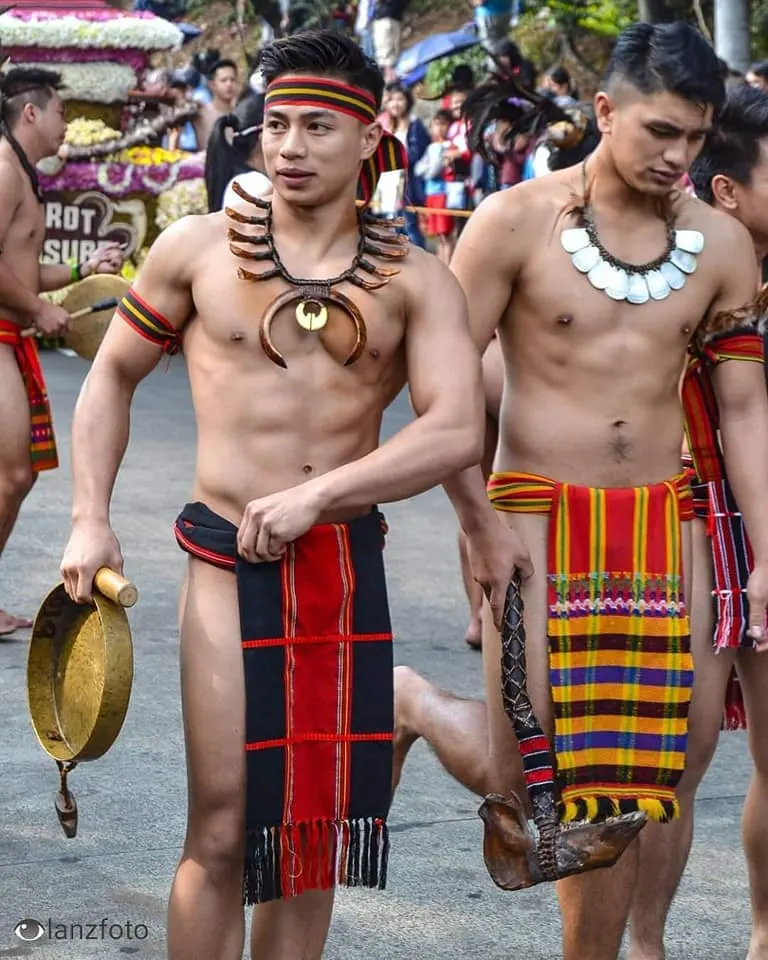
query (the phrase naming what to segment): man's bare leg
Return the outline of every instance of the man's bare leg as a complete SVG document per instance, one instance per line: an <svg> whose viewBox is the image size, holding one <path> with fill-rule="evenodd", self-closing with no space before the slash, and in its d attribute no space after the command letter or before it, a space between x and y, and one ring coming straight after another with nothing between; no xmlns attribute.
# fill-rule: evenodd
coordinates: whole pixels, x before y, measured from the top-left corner
<svg viewBox="0 0 768 960"><path fill-rule="evenodd" d="M244 744L245 691L235 576L190 557L181 628L181 680L188 773L188 823L184 848L172 889L168 914L169 960L240 960L243 951L245 928L242 900L246 770ZM320 957L330 918L332 893L322 893L257 907L254 912L254 960L313 960Z"/></svg>
<svg viewBox="0 0 768 960"><path fill-rule="evenodd" d="M768 657L750 650L740 650L737 655L737 668L744 695L748 719L749 741L754 767L745 802L742 820L742 837L749 873L752 910L752 936L747 960L768 960L768 816L768 745L765 734L765 725L768 721L768 704L765 693L768 688Z"/></svg>
<svg viewBox="0 0 768 960"><path fill-rule="evenodd" d="M627 960L664 960L664 930L667 916L687 863L693 838L695 795L714 754L718 741L727 684L735 658L735 651L714 652L712 646L714 624L711 593L713 581L711 543L703 521L695 520L692 525L693 560L690 594L691 639L694 662L694 686L689 718L689 735L685 770L677 791L680 804L680 818L669 824L648 823L639 837L640 852L638 878L630 916L630 942Z"/></svg>
<svg viewBox="0 0 768 960"><path fill-rule="evenodd" d="M0 556L4 549L16 522L21 505L34 484L35 475L32 469L29 452L30 432L29 402L12 346L0 344L0 433ZM0 635L12 632L29 622L0 610Z"/></svg>
<svg viewBox="0 0 768 960"><path fill-rule="evenodd" d="M466 536L463 531L459 529L458 540L458 546L462 579L470 611L470 618L465 635L465 643L473 649L477 650L481 649L482 641L482 620L483 592L481 587L473 578L468 558Z"/></svg>
<svg viewBox="0 0 768 960"><path fill-rule="evenodd" d="M501 638L493 624L488 603L483 603L482 649L486 702L461 698L441 690L406 666L395 668L395 738L394 785L398 783L408 749L418 737L424 738L448 772L467 788L483 798L490 793L508 794L514 790L526 801L521 761L511 723L504 709L501 692ZM550 710L546 637L546 576L533 576L523 587L528 643L529 693L535 707L545 722ZM516 515L510 520L526 539L534 566L539 571L546 570L546 517Z"/></svg>
<svg viewBox="0 0 768 960"><path fill-rule="evenodd" d="M251 933L251 960L321 960L330 925L334 899L334 891L310 891L295 899L259 905L254 911Z"/></svg>

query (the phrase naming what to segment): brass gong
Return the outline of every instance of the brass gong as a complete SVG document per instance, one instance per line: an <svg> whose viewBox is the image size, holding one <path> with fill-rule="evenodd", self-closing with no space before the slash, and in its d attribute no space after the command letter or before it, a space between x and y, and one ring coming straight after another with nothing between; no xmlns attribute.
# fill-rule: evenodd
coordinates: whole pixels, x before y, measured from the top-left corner
<svg viewBox="0 0 768 960"><path fill-rule="evenodd" d="M60 790L56 798L56 810L66 835L74 838L77 830L77 805L67 786L67 775L78 763L98 759L112 746L122 727L128 708L133 683L133 645L125 608L133 606L138 598L135 586L107 568L101 568L94 577L93 604L77 604L67 596L63 583L56 586L45 598L35 618L28 655L27 676L28 703L34 732L45 752L56 761L60 776Z"/></svg>
<svg viewBox="0 0 768 960"><path fill-rule="evenodd" d="M76 314L105 300L116 298L118 302L124 297L131 285L126 280L118 276L97 274L89 277L74 285L60 305L70 314ZM98 310L80 318L73 322L64 337L65 345L81 357L88 360L93 360L111 322L115 311L113 307L105 310Z"/></svg>

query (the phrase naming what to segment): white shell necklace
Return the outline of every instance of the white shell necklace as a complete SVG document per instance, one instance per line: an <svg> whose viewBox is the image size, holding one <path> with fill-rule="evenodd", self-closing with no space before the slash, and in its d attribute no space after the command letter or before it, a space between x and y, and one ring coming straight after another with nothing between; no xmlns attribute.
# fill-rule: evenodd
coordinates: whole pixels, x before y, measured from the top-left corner
<svg viewBox="0 0 768 960"><path fill-rule="evenodd" d="M680 290L685 286L688 275L693 274L697 267L696 257L704 249L704 235L697 230L676 230L672 219L667 220L667 248L663 255L648 263L639 265L620 260L609 253L599 240L590 205L586 202L581 211L583 227L564 229L561 234L561 245L571 256L571 262L578 271L585 274L593 287L603 291L612 299L641 305L650 300L664 300L674 290ZM586 171L584 167L584 180L586 186Z"/></svg>

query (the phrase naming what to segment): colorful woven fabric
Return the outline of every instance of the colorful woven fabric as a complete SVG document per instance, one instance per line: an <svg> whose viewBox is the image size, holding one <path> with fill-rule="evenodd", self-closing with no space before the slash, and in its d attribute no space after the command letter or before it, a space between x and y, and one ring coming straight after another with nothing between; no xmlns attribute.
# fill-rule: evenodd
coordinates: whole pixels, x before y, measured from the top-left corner
<svg viewBox="0 0 768 960"><path fill-rule="evenodd" d="M712 377L712 370L718 363L731 359L764 362L764 343L762 335L755 329L747 327L729 331L713 338L697 352L690 354L681 394L685 417L685 427L689 449L696 475L701 481L718 480L725 476L724 462L718 438L719 422L719 412Z"/></svg>
<svg viewBox="0 0 768 960"><path fill-rule="evenodd" d="M548 631L550 674L555 720L555 751L563 820L595 819L621 812L643 810L653 819L665 821L679 815L675 789L684 768L688 717L693 677L689 624L683 588L681 521L693 518L691 490L686 472L665 482L644 487L603 489L564 484L536 475L509 473L491 475L487 494L497 510L551 514L548 556Z"/></svg>
<svg viewBox="0 0 768 960"><path fill-rule="evenodd" d="M690 356L682 391L687 439L691 455L691 466L695 472L694 491L697 515L707 520L707 533L711 537L714 575L713 591L714 619L713 645L715 650L754 646L747 634L749 611L746 589L753 562L751 548L740 512L727 479L724 459L719 439L720 416L712 376L716 365L729 359L765 363L765 338L759 322L715 336L700 350ZM725 697L722 729L737 730L747 728L746 710L738 674L732 669Z"/></svg>
<svg viewBox="0 0 768 960"><path fill-rule="evenodd" d="M724 649L754 646L747 636L749 621L749 606L746 591L748 579L753 563L751 549L742 518L727 480L703 482L694 477L692 484L696 516L706 522L713 555L714 587L711 592L714 628L713 645L716 652ZM727 687L721 729L731 731L747 729L746 708L738 675L734 666L731 671ZM686 467L690 461L685 457L683 462Z"/></svg>
<svg viewBox="0 0 768 960"><path fill-rule="evenodd" d="M199 503L187 504L176 522L176 537L181 548L207 562L233 571L237 578L246 691L246 854L243 898L246 905L296 896L313 889L328 889L337 884L385 888L389 842L386 819L390 805L394 712L392 637L383 562L384 532L378 510L350 523L318 525L289 546L280 562L251 564L236 555L236 527Z"/></svg>
<svg viewBox="0 0 768 960"><path fill-rule="evenodd" d="M163 349L164 353L171 355L177 353L180 349L180 339L177 331L168 320L146 303L134 290L130 288L118 307L117 314L131 326L140 336Z"/></svg>
<svg viewBox="0 0 768 960"><path fill-rule="evenodd" d="M0 320L0 342L13 346L17 363L22 376L28 399L30 412L30 434L29 451L32 468L35 473L58 468L59 464L51 411L44 376L40 362L36 343L33 337L26 338L21 336L22 328L18 325L8 321Z"/></svg>
<svg viewBox="0 0 768 960"><path fill-rule="evenodd" d="M283 75L269 85L265 98L265 111L281 105L294 106L312 106L342 113L368 125L376 120L377 112L374 97L366 90L330 78ZM394 135L383 133L375 154L362 164L359 182L359 197L366 205L370 202L382 173L408 169L408 157L406 148Z"/></svg>

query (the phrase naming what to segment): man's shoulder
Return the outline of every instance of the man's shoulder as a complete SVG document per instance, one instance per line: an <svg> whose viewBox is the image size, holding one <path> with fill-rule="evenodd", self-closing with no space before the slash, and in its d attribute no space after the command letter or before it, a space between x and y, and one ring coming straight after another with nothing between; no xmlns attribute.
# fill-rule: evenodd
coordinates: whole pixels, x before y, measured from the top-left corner
<svg viewBox="0 0 768 960"><path fill-rule="evenodd" d="M514 228L530 222L542 223L542 217L549 217L554 220L567 206L569 202L573 200L571 178L564 175L565 171L523 181L505 190L492 193L481 203L473 215L486 222L487 226L494 224L502 228Z"/></svg>
<svg viewBox="0 0 768 960"><path fill-rule="evenodd" d="M401 263L402 267L399 276L401 284L407 289L408 299L411 304L433 301L438 292L443 296L455 296L461 298L463 294L457 279L447 265L434 254L410 243L408 254Z"/></svg>
<svg viewBox="0 0 768 960"><path fill-rule="evenodd" d="M737 218L708 204L700 199L690 196L686 196L679 201L677 213L677 225L679 229L690 229L697 230L704 234L706 246L725 250L735 242L742 243L747 239L751 245L750 233Z"/></svg>

